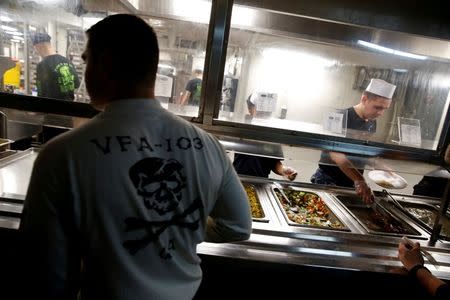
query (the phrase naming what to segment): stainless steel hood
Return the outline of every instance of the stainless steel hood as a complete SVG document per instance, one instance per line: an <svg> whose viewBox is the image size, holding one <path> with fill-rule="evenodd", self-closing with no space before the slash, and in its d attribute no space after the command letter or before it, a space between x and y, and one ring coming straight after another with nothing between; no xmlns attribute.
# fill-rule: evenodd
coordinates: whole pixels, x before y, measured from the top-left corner
<svg viewBox="0 0 450 300"><path fill-rule="evenodd" d="M310 2L281 0L277 1L251 0L236 0L234 8L235 13L244 5L247 13L252 15L251 22L243 26L239 24L232 24L232 28L246 29L273 34L281 33L285 36L334 44L347 45L354 45L359 39L379 45L413 53L437 58L450 59L450 17L448 11L435 6L432 1L414 4L410 2L403 6L396 1L378 1L371 4L358 1L331 1L323 0L315 1L313 6ZM109 11L126 12L155 17L161 16L174 18L187 21L198 21L184 13L180 13L177 0L139 0L135 1L123 0L104 0L100 1L82 0L82 10L88 12ZM206 6L213 1L200 1L189 4Z"/></svg>

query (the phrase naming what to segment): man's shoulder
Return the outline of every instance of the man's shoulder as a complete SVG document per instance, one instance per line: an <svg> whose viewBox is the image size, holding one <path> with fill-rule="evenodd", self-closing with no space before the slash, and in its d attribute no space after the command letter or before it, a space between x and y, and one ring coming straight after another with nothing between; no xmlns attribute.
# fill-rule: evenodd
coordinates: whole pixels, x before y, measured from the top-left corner
<svg viewBox="0 0 450 300"><path fill-rule="evenodd" d="M202 82L202 80L198 78L193 78L192 80L191 78L188 82L188 85L196 85Z"/></svg>

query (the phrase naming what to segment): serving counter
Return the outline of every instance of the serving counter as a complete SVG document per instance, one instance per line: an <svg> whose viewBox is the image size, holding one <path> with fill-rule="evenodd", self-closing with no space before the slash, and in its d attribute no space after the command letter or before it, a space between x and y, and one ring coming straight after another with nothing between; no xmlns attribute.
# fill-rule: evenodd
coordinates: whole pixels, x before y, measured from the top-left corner
<svg viewBox="0 0 450 300"><path fill-rule="evenodd" d="M252 235L249 240L241 243L221 244L204 243L198 246L200 253L231 257L237 257L251 260L341 269L387 273L399 272L401 265L397 258L398 243L403 236L421 244L422 249L429 254L425 259L426 266L438 277L450 280L450 247L448 231L444 230L438 242L432 247L428 245L431 229L431 225L408 213L413 207L417 216L423 213L415 208L424 206L434 211L438 209L440 202L429 198L413 197L378 192L374 195L380 199L381 209L386 210L391 219L367 208L351 189L321 186L317 185L241 177L244 184L254 186L259 200L264 211L264 219L254 218ZM293 213L276 194L281 187L290 199L290 191L320 196L322 202L315 206L325 206L322 221L300 220L296 224L294 214L301 215L301 212ZM444 222L444 229L449 223L449 217ZM307 208L308 212L313 212L315 208ZM394 201L402 204L400 208Z"/></svg>
<svg viewBox="0 0 450 300"><path fill-rule="evenodd" d="M249 240L242 242L217 244L204 242L197 247L205 266L204 271L209 274L218 268L224 270L230 267L250 265L251 274L260 269L264 269L266 278L298 268L293 274L313 274L321 269L321 276L338 273L339 278L348 278L355 282L355 274L370 274L367 280L385 280L394 274L402 273L401 264L397 258L397 246L403 235L420 244L425 253L425 264L432 273L445 280L450 280L450 217L448 213L443 222L443 229L438 240L432 247L429 243L435 214L438 210L441 202L437 199L391 194L386 191L375 192L375 196L379 199L380 207L376 210L366 207L352 189L317 185L312 184L241 176L252 209L253 231ZM3 185L0 201L0 227L10 235L17 230L33 162L40 149L32 148L28 150L15 152L0 160L0 173ZM236 280L245 274L242 269L232 271ZM407 277L398 275L395 279Z"/></svg>

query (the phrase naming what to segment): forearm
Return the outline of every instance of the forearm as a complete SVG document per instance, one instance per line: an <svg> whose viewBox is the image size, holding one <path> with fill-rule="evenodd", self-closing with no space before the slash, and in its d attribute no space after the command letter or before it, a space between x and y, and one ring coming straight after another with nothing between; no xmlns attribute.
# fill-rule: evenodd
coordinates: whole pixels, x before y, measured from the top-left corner
<svg viewBox="0 0 450 300"><path fill-rule="evenodd" d="M274 169L272 171L278 175L283 176L284 174L284 167L282 163L280 162L282 161L277 161L277 162Z"/></svg>
<svg viewBox="0 0 450 300"><path fill-rule="evenodd" d="M239 224L233 224L235 225L230 224L226 225L222 222L218 222L210 217L208 217L207 222L205 241L208 242L218 243L239 241L249 239L251 232L251 226L239 226Z"/></svg>
<svg viewBox="0 0 450 300"><path fill-rule="evenodd" d="M364 177L362 175L345 155L345 154L334 152L330 152L330 157L335 164L339 167L344 174L354 182L359 181L364 181Z"/></svg>
<svg viewBox="0 0 450 300"><path fill-rule="evenodd" d="M434 295L439 286L440 286L446 283L445 282L436 277L431 274L429 270L423 268L418 270L416 275L417 279L421 284L427 291L429 294Z"/></svg>
<svg viewBox="0 0 450 300"><path fill-rule="evenodd" d="M182 96L180 101L180 105L185 105L190 95L190 92L189 91L185 91Z"/></svg>

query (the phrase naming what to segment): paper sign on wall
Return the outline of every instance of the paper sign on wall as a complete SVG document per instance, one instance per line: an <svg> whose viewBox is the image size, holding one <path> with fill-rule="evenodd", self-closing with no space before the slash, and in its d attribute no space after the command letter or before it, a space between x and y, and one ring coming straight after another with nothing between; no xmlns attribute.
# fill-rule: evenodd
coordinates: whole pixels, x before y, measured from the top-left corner
<svg viewBox="0 0 450 300"><path fill-rule="evenodd" d="M420 120L416 119L413 119L398 117L398 124L399 132L400 144L416 146L421 146L421 135Z"/></svg>
<svg viewBox="0 0 450 300"><path fill-rule="evenodd" d="M171 77L163 75L157 74L155 85L155 96L158 97L171 97L172 95L172 88L173 80Z"/></svg>
<svg viewBox="0 0 450 300"><path fill-rule="evenodd" d="M344 118L344 113L335 111L329 111L331 112L326 112L324 115L323 122L323 126L324 130L339 134L344 134L344 128L343 124Z"/></svg>

